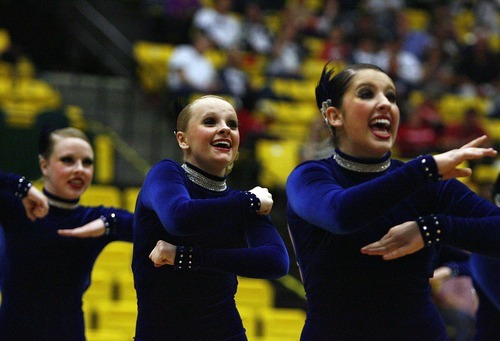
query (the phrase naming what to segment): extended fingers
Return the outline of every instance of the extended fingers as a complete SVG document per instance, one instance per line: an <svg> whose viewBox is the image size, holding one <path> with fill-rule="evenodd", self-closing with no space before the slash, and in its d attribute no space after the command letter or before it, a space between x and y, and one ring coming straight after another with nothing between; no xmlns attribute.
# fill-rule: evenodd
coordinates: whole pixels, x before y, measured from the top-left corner
<svg viewBox="0 0 500 341"><path fill-rule="evenodd" d="M469 142L460 148L461 149L472 147L477 147L479 146L487 140L487 136L485 135L483 135Z"/></svg>

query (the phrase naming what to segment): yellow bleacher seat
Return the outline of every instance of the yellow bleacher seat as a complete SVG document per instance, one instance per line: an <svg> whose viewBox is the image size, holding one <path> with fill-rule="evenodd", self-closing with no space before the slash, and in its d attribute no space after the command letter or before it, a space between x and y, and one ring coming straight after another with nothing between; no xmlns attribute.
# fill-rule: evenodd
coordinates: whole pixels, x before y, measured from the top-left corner
<svg viewBox="0 0 500 341"><path fill-rule="evenodd" d="M300 335L304 325L306 317L306 313L302 309L290 308L268 308L259 313L262 321L262 330L263 334L261 340L286 341L296 341L300 339Z"/></svg>
<svg viewBox="0 0 500 341"><path fill-rule="evenodd" d="M254 340L258 334L258 324L255 309L245 306L238 306L238 310L243 323L243 325L246 330L246 335L249 341Z"/></svg>
<svg viewBox="0 0 500 341"><path fill-rule="evenodd" d="M150 42L141 40L134 43L133 50L134 57L138 65L137 73L142 86L148 92L156 92L163 88L166 84L166 78L168 67L168 62L175 46L171 44Z"/></svg>
<svg viewBox="0 0 500 341"><path fill-rule="evenodd" d="M479 164L475 166L474 165L473 174L472 176L475 183L479 183L482 184L487 183L491 184L495 183L496 180L500 172L500 168L497 166L489 164Z"/></svg>
<svg viewBox="0 0 500 341"><path fill-rule="evenodd" d="M48 83L44 80L27 77L27 78L18 79L15 84L12 95L16 101L26 101L38 104L40 109L47 108L55 108L60 106L62 102L60 93Z"/></svg>
<svg viewBox="0 0 500 341"><path fill-rule="evenodd" d="M309 51L309 55L313 57L319 57L323 49L323 47L325 43L325 38L319 37L315 37L311 36L309 37L305 37L303 41L305 48Z"/></svg>
<svg viewBox="0 0 500 341"><path fill-rule="evenodd" d="M467 34L472 31L476 22L475 14L474 14L473 10L467 9L468 10L463 10L457 13L453 18L453 22L458 39L461 43L465 43L466 41Z"/></svg>
<svg viewBox="0 0 500 341"><path fill-rule="evenodd" d="M113 330L121 332L125 334L129 340L133 340L133 336L135 335L135 327L137 315L137 306L136 302L120 301L114 301L110 302L101 302L95 306L96 309L98 325L97 330L101 329L108 330Z"/></svg>
<svg viewBox="0 0 500 341"><path fill-rule="evenodd" d="M113 271L114 273L124 271L131 271L131 265L133 248L133 244L129 242L119 241L114 241L106 246L103 250L98 257L94 266L94 269L98 269L109 270Z"/></svg>
<svg viewBox="0 0 500 341"><path fill-rule="evenodd" d="M266 140L262 139L256 142L256 159L261 168L259 175L259 181L260 185L271 188L276 187L284 188L288 176L295 166L299 164L300 150L303 142L296 140Z"/></svg>
<svg viewBox="0 0 500 341"><path fill-rule="evenodd" d="M205 51L205 56L212 62L214 67L217 69L221 69L226 64L227 58L227 51L222 50L218 49L213 49L206 52Z"/></svg>
<svg viewBox="0 0 500 341"><path fill-rule="evenodd" d="M266 101L267 110L272 111L273 119L276 122L294 124L303 124L308 125L315 119L320 115L319 111L313 101L295 101L291 102L283 101L275 101L270 100Z"/></svg>
<svg viewBox="0 0 500 341"><path fill-rule="evenodd" d="M134 280L132 272L130 268L129 270L117 272L115 276L116 290L116 295L114 299L121 301L137 302L136 292L134 286Z"/></svg>
<svg viewBox="0 0 500 341"><path fill-rule="evenodd" d="M110 330L102 328L103 329L95 329L97 330L89 329L86 330L86 341L123 341L132 340L129 334L112 329Z"/></svg>
<svg viewBox="0 0 500 341"><path fill-rule="evenodd" d="M122 205L122 207L131 212L134 212L137 198L140 191L140 187L128 187L123 190L123 197L124 201Z"/></svg>
<svg viewBox="0 0 500 341"><path fill-rule="evenodd" d="M484 117L482 121L482 124L486 131L488 136L491 140L495 141L500 144L500 119L495 119Z"/></svg>
<svg viewBox="0 0 500 341"><path fill-rule="evenodd" d="M103 269L93 269L91 276L91 282L89 287L84 294L83 298L84 302L91 304L92 303L108 300L112 300L113 280L110 271Z"/></svg>
<svg viewBox="0 0 500 341"><path fill-rule="evenodd" d="M96 184L92 184L87 190L81 197L80 202L81 205L97 206L101 205L111 207L120 208L122 203L121 197L122 195L120 189L114 186L102 185Z"/></svg>
<svg viewBox="0 0 500 341"><path fill-rule="evenodd" d="M252 309L256 312L258 312L264 308L273 306L275 297L274 288L268 280L262 279L244 278L238 277L238 288L235 297L237 308L244 307Z"/></svg>
<svg viewBox="0 0 500 341"><path fill-rule="evenodd" d="M439 100L438 104L440 115L443 120L445 124L451 123L455 123L461 121L467 109L472 108L476 109L480 116L485 116L487 112L488 112L492 105L491 100L487 98L475 97L467 97L451 94L446 94Z"/></svg>
<svg viewBox="0 0 500 341"><path fill-rule="evenodd" d="M404 11L408 21L408 25L410 30L419 31L425 31L429 25L430 17L429 13L423 9L411 8L406 8Z"/></svg>
<svg viewBox="0 0 500 341"><path fill-rule="evenodd" d="M270 83L270 87L275 94L279 96L284 96L288 97L294 101L298 102L299 106L303 104L307 103L313 106L315 105L315 88L318 81L311 79L301 80L282 78L274 78ZM298 103L291 103L297 105L297 104Z"/></svg>
<svg viewBox="0 0 500 341"><path fill-rule="evenodd" d="M114 142L112 138L109 134L99 134L94 137L93 141L95 153L95 179L98 183L103 184L108 184L112 182L114 178L115 151ZM121 202L116 207L121 207Z"/></svg>
<svg viewBox="0 0 500 341"><path fill-rule="evenodd" d="M1 28L0 31L0 54L4 52L8 49L10 48L11 43L9 31L6 29Z"/></svg>
<svg viewBox="0 0 500 341"><path fill-rule="evenodd" d="M317 81L319 78L327 61L320 58L308 57L302 64L301 70L303 76L307 79L313 80ZM339 61L333 61L329 63L329 69L334 67L336 75L338 73L347 66L345 61L337 60Z"/></svg>

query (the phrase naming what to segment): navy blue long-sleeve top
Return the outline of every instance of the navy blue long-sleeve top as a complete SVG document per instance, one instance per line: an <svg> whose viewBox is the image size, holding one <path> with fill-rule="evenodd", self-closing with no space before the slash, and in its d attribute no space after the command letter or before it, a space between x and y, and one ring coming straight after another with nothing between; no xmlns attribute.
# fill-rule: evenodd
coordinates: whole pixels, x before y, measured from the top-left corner
<svg viewBox="0 0 500 341"><path fill-rule="evenodd" d="M437 168L432 157L416 159L405 163L393 159L387 171L367 173L344 169L331 157L325 159L305 162L292 171L287 182L287 219L307 297L307 320L302 335L302 340L447 340L445 326L430 299L429 279L433 272L433 262L442 242L465 249L498 256L500 232L500 209L485 199L481 198L457 180L431 182L428 174L437 173ZM439 224L439 237L420 251L395 260L385 261L381 257L362 254L359 250L364 246L378 240L396 225L420 218ZM374 160L351 160L361 163Z"/></svg>
<svg viewBox="0 0 500 341"><path fill-rule="evenodd" d="M0 340L85 340L84 319L82 308L82 296L90 284L91 270L98 255L107 244L115 240L132 241L132 229L133 215L129 212L115 208L78 206L73 209L66 209L50 206L48 216L33 222L28 219L20 198L14 195L18 187L20 176L0 172L0 224L4 227L5 239L5 270L0 311ZM82 239L58 236L57 230L76 228L101 217L105 216L110 224L111 233L102 237Z"/></svg>
<svg viewBox="0 0 500 341"><path fill-rule="evenodd" d="M192 182L178 163L168 159L160 162L151 169L147 176L139 194L134 219L134 242L133 265L134 278L138 299L138 318L136 330L136 340L245 340L245 335L241 320L235 305L234 295L237 289L237 276L272 279L285 275L289 268L289 258L284 242L268 216L257 215L249 193L228 188L220 191L211 190ZM190 247L193 267L167 266L156 268L148 257L159 239L176 245ZM213 177L191 165L189 167L208 179L221 182L223 178ZM179 252L175 257L178 263Z"/></svg>

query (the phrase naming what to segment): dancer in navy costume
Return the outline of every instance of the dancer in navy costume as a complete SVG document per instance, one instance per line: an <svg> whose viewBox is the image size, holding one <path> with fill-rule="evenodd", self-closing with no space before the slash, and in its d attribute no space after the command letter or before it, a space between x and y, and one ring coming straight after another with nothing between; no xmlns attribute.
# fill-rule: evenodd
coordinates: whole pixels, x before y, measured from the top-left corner
<svg viewBox="0 0 500 341"><path fill-rule="evenodd" d="M257 187L249 191L241 191L226 187L227 168L231 166L237 155L239 143L238 120L233 106L223 99L215 96L205 96L187 105L178 116L176 138L183 153L184 161L182 165L168 159L161 161L150 170L139 194L134 219L134 240L133 271L138 300L138 316L135 340L246 340L244 328L235 304L234 296L237 289L237 276L273 279L285 275L289 268L289 258L282 239L268 216L272 206L272 197L266 188Z"/></svg>
<svg viewBox="0 0 500 341"><path fill-rule="evenodd" d="M4 228L6 245L6 267L0 312L0 340L85 340L84 319L82 308L82 296L90 283L91 271L97 256L108 243L117 240L132 241L133 214L122 210L103 207L85 207L78 204L79 198L90 185L93 174L93 151L85 135L79 130L72 128L63 128L41 137L40 164L44 180L44 193L48 199L50 207L48 214L42 219L35 206L31 216L27 216L21 199L31 192L31 183L19 175L0 173L0 222Z"/></svg>
<svg viewBox="0 0 500 341"><path fill-rule="evenodd" d="M477 147L486 137L479 138L463 148L434 156L426 155L406 163L391 159L390 150L396 137L399 118L399 110L396 103L396 90L392 81L383 71L373 65L351 65L332 78L333 72L326 65L316 90L317 103L332 133L335 150L332 157L303 163L294 169L288 179L286 189L288 198L287 219L307 297L307 317L301 340L447 340L446 330L437 310L431 301L429 283L437 244L448 242L470 250L480 249L485 252L498 253L498 241L500 237L500 210L490 202L479 197L457 180L443 181L439 180L470 175L470 169L455 168L464 160L496 155L496 151ZM428 230L429 236L425 235L426 248L421 236L418 247L423 249L400 259L391 261L361 253L362 247L379 239L394 227L411 230L420 236L419 228ZM394 250L392 243L383 247L389 258ZM370 245L364 252L378 254ZM475 234L472 230L484 231Z"/></svg>
<svg viewBox="0 0 500 341"><path fill-rule="evenodd" d="M442 253L440 263L445 263L434 271L434 275L433 279L438 287L448 279L459 276L468 276L472 278L473 283L478 299L478 305L475 317L475 327L473 341L479 341L500 340L500 259L474 253L469 253L454 249L444 248ZM496 205L500 207L500 173L492 190L492 200Z"/></svg>

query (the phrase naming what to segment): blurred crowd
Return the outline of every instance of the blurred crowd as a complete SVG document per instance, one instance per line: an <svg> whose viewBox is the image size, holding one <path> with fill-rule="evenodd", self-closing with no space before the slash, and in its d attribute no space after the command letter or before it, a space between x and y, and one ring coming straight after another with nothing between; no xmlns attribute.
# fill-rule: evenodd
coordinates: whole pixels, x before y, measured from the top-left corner
<svg viewBox="0 0 500 341"><path fill-rule="evenodd" d="M427 1L423 0L366 0L284 1L230 0L209 1L193 0L177 1L166 0L162 1L146 1L146 6L161 8L161 14L157 16L151 34L158 41L176 45L168 62L167 87L172 94L187 95L194 93L221 93L235 97L241 107L250 102L253 107L263 98L286 99L279 96L265 82L260 86L255 86L252 77L257 74L248 70L248 56L258 57L266 62L253 65L266 79L279 78L306 79L303 69L304 62L313 60L321 65L329 61L339 65L354 63L373 63L384 69L396 82L402 119L397 148L401 157L408 158L424 153L447 150L484 133L483 118L500 118L500 111L497 93L499 85L498 59L499 45L498 15L499 3L494 0ZM476 99L460 109L460 114L450 122L439 103L447 95ZM208 56L211 50L224 51L227 59L219 66ZM265 122L255 122L251 125L260 133L265 132ZM315 157L305 152L304 158ZM318 140L316 134L310 138ZM482 106L476 103L489 103Z"/></svg>

